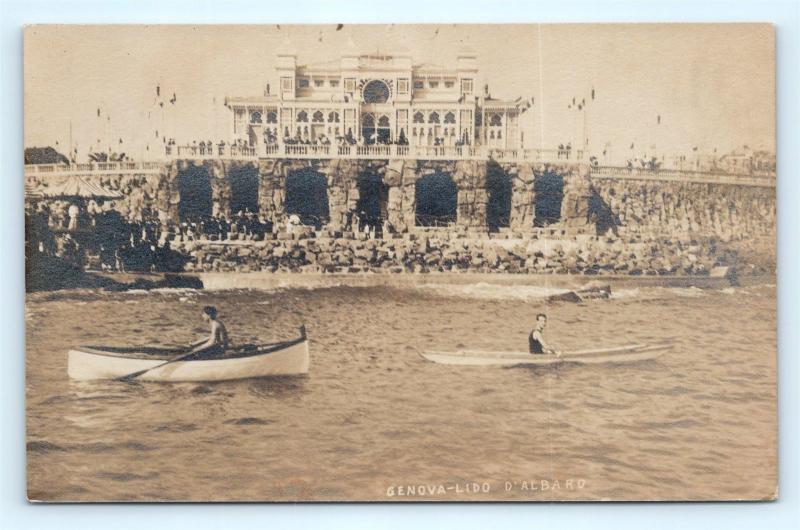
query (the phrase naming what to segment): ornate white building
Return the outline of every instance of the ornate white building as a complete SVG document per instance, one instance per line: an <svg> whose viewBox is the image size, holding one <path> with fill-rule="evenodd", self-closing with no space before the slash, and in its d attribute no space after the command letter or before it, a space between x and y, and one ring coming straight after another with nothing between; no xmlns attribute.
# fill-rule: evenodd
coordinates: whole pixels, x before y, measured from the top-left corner
<svg viewBox="0 0 800 530"><path fill-rule="evenodd" d="M525 107L520 99L513 101L494 100L488 96L488 87L479 90L476 53L464 48L457 55L454 69L424 64L414 64L410 55L404 51L388 54L359 54L352 45L337 61L314 65L299 65L296 51L285 45L278 50L274 77L261 96L226 98L226 104L232 113L232 138L245 142L259 153L281 144L393 144L417 146L484 146L497 149L515 149L521 146L519 118Z"/></svg>

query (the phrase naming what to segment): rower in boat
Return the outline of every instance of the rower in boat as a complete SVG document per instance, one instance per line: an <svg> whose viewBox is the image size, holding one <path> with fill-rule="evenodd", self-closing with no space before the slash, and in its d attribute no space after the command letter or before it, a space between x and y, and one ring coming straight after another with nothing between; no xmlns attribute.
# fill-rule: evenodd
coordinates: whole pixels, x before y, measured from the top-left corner
<svg viewBox="0 0 800 530"><path fill-rule="evenodd" d="M547 317L544 313L539 313L536 318L536 326L529 335L529 354L550 354L560 356L561 352L556 350L548 345L544 338L543 334L547 321Z"/></svg>
<svg viewBox="0 0 800 530"><path fill-rule="evenodd" d="M204 306L202 316L205 321L210 324L210 335L206 338L197 341L190 344L191 351L198 357L223 356L226 350L230 346L227 331L223 322L218 319L217 309L213 306Z"/></svg>

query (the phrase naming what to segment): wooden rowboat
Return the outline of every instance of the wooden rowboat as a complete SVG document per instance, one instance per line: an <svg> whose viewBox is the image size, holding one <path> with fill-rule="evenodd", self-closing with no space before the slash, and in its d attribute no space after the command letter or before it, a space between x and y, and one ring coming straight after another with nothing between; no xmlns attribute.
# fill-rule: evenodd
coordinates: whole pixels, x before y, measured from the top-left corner
<svg viewBox="0 0 800 530"><path fill-rule="evenodd" d="M223 357L215 357L182 360L164 364L187 350L156 348L145 348L79 347L68 351L68 374L71 379L81 380L118 379L135 372L152 368L136 379L143 381L182 382L206 382L265 377L308 374L310 360L308 342L304 328L300 327L300 338L275 344L249 345L229 349Z"/></svg>
<svg viewBox="0 0 800 530"><path fill-rule="evenodd" d="M505 366L579 364L629 363L655 359L671 348L672 344L635 344L605 349L565 352L560 356L544 354L532 354L525 352L501 352L466 350L451 352L434 351L426 352L420 354L424 359L441 364L481 366Z"/></svg>

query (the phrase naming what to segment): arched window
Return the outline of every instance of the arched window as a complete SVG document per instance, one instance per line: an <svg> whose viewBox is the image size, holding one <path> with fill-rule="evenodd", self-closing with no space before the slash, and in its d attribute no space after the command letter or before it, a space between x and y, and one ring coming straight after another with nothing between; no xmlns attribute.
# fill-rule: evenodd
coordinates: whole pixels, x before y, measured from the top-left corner
<svg viewBox="0 0 800 530"><path fill-rule="evenodd" d="M454 124L455 122L455 115L453 112L449 112L445 115L444 122L446 124Z"/></svg>
<svg viewBox="0 0 800 530"><path fill-rule="evenodd" d="M267 123L269 123L274 124L278 122L278 117L277 112L273 111L269 111L267 114L266 119Z"/></svg>
<svg viewBox="0 0 800 530"><path fill-rule="evenodd" d="M416 137L417 135L417 128L415 127L413 127L412 132L412 136Z"/></svg>
<svg viewBox="0 0 800 530"><path fill-rule="evenodd" d="M436 123L436 124L440 123L440 118L438 113L434 111L430 113L428 119L428 123Z"/></svg>
<svg viewBox="0 0 800 530"><path fill-rule="evenodd" d="M375 126L375 122L374 118L372 114L363 114L362 117L362 125L365 126L369 127L373 127Z"/></svg>
<svg viewBox="0 0 800 530"><path fill-rule="evenodd" d="M390 96L390 90L387 84L380 80L372 80L364 86L363 95L364 102L369 104L376 103L386 103Z"/></svg>
<svg viewBox="0 0 800 530"><path fill-rule="evenodd" d="M497 139L502 139L502 131L498 130L497 135Z"/></svg>
<svg viewBox="0 0 800 530"><path fill-rule="evenodd" d="M306 111L300 111L297 115L297 122L308 122L308 115Z"/></svg>
<svg viewBox="0 0 800 530"><path fill-rule="evenodd" d="M261 124L262 122L262 116L261 112L256 111L252 111L250 115L250 120L251 124Z"/></svg>
<svg viewBox="0 0 800 530"><path fill-rule="evenodd" d="M312 122L316 123L320 123L324 122L324 116L322 112L321 111L317 111L313 114L312 118Z"/></svg>
<svg viewBox="0 0 800 530"><path fill-rule="evenodd" d="M339 123L340 119L339 117L339 113L334 111L335 112L330 112L328 117L328 121L334 123Z"/></svg>
<svg viewBox="0 0 800 530"><path fill-rule="evenodd" d="M502 124L502 116L499 114L493 114L490 116L489 125L492 126L501 126Z"/></svg>
<svg viewBox="0 0 800 530"><path fill-rule="evenodd" d="M414 114L413 119L413 123L424 123L424 117L423 113L418 111Z"/></svg>
<svg viewBox="0 0 800 530"><path fill-rule="evenodd" d="M384 115L379 118L378 122L378 126L381 127L389 127L390 125L390 121L388 117Z"/></svg>
<svg viewBox="0 0 800 530"><path fill-rule="evenodd" d="M491 139L495 139L495 135L494 131L490 131L490 133L489 138Z"/></svg>

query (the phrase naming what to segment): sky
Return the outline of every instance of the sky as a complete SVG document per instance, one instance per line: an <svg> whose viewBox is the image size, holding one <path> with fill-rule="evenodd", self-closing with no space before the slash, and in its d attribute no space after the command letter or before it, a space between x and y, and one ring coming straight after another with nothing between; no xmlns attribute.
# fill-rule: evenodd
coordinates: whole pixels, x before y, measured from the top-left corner
<svg viewBox="0 0 800 530"><path fill-rule="evenodd" d="M619 157L646 152L661 154L688 154L696 146L700 152L726 152L743 145L775 151L775 47L773 26L766 24L677 24L435 25L330 25L198 26L27 26L24 37L25 146L57 146L63 152L69 151L70 137L83 159L90 146L127 152L134 158L151 157L164 134L182 143L205 139L229 139L231 114L223 104L225 96L261 95L267 83L278 86L274 77L275 49L288 41L297 51L300 65L338 59L351 39L362 52L387 52L402 46L410 50L414 62L454 66L457 52L465 44L477 52L480 77L478 87L488 84L493 98L534 98L534 105L525 115L526 144L550 149L560 143L582 143L584 129L593 153L605 149ZM568 108L574 98L589 102L583 111ZM157 105L156 86L160 86L164 110Z"/></svg>

